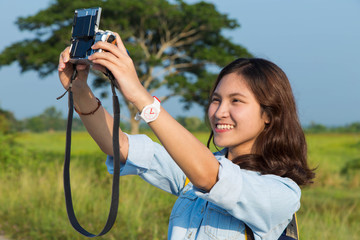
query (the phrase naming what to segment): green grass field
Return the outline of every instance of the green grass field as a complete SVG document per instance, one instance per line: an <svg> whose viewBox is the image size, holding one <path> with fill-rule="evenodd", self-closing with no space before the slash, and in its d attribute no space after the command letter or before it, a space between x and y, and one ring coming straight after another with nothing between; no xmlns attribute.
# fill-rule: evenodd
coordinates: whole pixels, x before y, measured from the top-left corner
<svg viewBox="0 0 360 240"><path fill-rule="evenodd" d="M19 239L85 239L71 227L67 218L64 200L62 180L62 168L65 145L65 133L61 132L39 134L27 133L17 135L11 149L6 149L2 143L0 162L0 232L14 240ZM302 204L298 217L301 239L342 239L353 240L360 239L360 178L360 135L342 134L321 134L317 135L306 135L309 147L309 160L312 167L317 167L317 177L313 185L304 189L302 193ZM110 203L110 197L112 176L108 174L104 163L106 157L92 140L87 133L75 132L73 135L72 148L71 179L75 211L80 222L86 228L95 233L100 232L106 220ZM153 187L137 177L121 177L119 215L114 228L106 235L99 239L132 239L136 240L159 239L166 239L168 220L172 206L176 198ZM202 142L206 142L208 134L195 134Z"/></svg>

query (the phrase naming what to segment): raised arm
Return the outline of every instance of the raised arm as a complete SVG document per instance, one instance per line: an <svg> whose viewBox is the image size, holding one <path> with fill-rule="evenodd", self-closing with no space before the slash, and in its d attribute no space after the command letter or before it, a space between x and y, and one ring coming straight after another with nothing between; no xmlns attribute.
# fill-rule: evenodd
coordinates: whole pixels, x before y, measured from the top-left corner
<svg viewBox="0 0 360 240"><path fill-rule="evenodd" d="M216 182L219 166L218 162L209 149L174 119L162 108L157 119L149 124L149 125L168 152L174 160L194 185L208 192ZM96 53L88 58L93 61L95 69L105 72L105 67L111 71L117 80L118 86L124 97L136 106L136 108L140 111L146 106L154 102L153 98L141 84L136 73L135 67L124 46L118 34L116 34L117 40L117 46L104 42L98 42L92 47L95 49L104 49L105 51L100 53Z"/></svg>
<svg viewBox="0 0 360 240"><path fill-rule="evenodd" d="M113 117L101 106L94 114L88 115L79 115L89 133L99 146L103 152L109 155L113 155L112 138ZM97 108L98 104L96 98L87 83L87 81L89 70L89 66L85 65L77 65L76 68L78 72L77 78L73 81L72 88L74 100L74 105L77 110L82 113L88 113ZM59 77L62 84L65 89L69 88L70 79L73 72L73 64L69 62L69 46L60 55L58 71L59 71ZM128 140L126 135L119 128L120 151L121 161L125 162L128 152Z"/></svg>

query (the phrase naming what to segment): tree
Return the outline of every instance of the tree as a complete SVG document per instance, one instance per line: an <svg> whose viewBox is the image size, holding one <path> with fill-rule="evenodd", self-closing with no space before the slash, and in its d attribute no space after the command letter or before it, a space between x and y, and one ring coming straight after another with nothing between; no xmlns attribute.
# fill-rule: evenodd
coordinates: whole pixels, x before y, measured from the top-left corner
<svg viewBox="0 0 360 240"><path fill-rule="evenodd" d="M8 120L4 115L0 114L0 134L7 134L10 130L10 125Z"/></svg>
<svg viewBox="0 0 360 240"><path fill-rule="evenodd" d="M213 4L204 2L188 4L182 0L176 0L174 4L164 0L144 0L140 1L128 0L54 0L48 8L40 11L33 16L19 18L16 23L21 30L35 31L36 35L35 39L27 39L14 43L3 51L0 55L0 66L8 65L15 61L19 62L22 72L30 70L38 71L40 76L45 76L57 70L59 52L69 45L74 9L98 6L102 7L102 16L100 28L119 32L135 64L138 75L145 88L152 94L161 87L167 87L169 91L165 96L159 98L164 102L174 96L181 96L186 108L190 108L193 102L203 105L207 104L207 96L216 75L209 70L209 66L221 67L238 57L247 57L251 56L246 49L222 35L224 29L236 29L240 25L233 19L229 19L227 15L219 13ZM132 133L137 133L140 124L133 119L137 111L130 103L125 101L131 115L130 117ZM97 87L104 87L105 83L104 76L99 73L92 73L96 76L93 85Z"/></svg>
<svg viewBox="0 0 360 240"><path fill-rule="evenodd" d="M45 131L54 130L56 131L65 129L66 125L66 120L63 119L61 111L56 110L56 109L53 105L52 107L46 108L43 113L38 116L35 116L24 120L25 124L24 124L26 129L32 131L37 132L41 132Z"/></svg>
<svg viewBox="0 0 360 240"><path fill-rule="evenodd" d="M8 134L16 131L17 129L18 122L15 117L13 113L9 111L5 110L4 110L0 108L0 134Z"/></svg>
<svg viewBox="0 0 360 240"><path fill-rule="evenodd" d="M304 130L308 133L323 133L329 131L329 130L325 125L316 123L315 122L311 122L310 125Z"/></svg>
<svg viewBox="0 0 360 240"><path fill-rule="evenodd" d="M358 132L360 132L360 122L355 122L351 124L347 127L349 131L349 132L353 133Z"/></svg>

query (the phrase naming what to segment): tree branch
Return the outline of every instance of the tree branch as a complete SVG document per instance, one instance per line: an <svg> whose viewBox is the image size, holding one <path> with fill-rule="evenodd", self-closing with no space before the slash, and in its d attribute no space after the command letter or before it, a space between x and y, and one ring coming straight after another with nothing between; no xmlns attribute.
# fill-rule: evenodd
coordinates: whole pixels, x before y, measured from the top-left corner
<svg viewBox="0 0 360 240"><path fill-rule="evenodd" d="M142 17L140 21L140 25L139 30L140 37L138 38L138 42L140 46L143 50L145 54L146 59L149 59L151 55L150 54L148 47L146 46L145 33L144 27L143 29L145 19Z"/></svg>
<svg viewBox="0 0 360 240"><path fill-rule="evenodd" d="M169 98L179 95L175 93L171 93L171 94L164 96L159 97L159 99L162 103L166 102Z"/></svg>
<svg viewBox="0 0 360 240"><path fill-rule="evenodd" d="M189 37L182 41L179 41L174 44L173 43L173 47L178 47L191 44L191 43L195 42L200 39L201 39L201 35L199 34L192 37Z"/></svg>
<svg viewBox="0 0 360 240"><path fill-rule="evenodd" d="M170 38L171 35L170 32L165 34L166 41L162 43L162 44L159 50L156 55L156 59L157 57L159 59L166 50L167 48L172 47L176 47L181 46L185 44L189 44L199 39L200 39L200 37L198 33L207 28L206 27L205 25L202 25L198 28L191 29L191 23L189 23L179 34L171 39ZM184 38L187 38L195 34L197 35L193 37L186 41L182 41L181 43L176 43L179 41Z"/></svg>
<svg viewBox="0 0 360 240"><path fill-rule="evenodd" d="M150 66L148 74L146 74L147 76L145 80L144 78L144 82L143 86L146 88L144 89L148 89L151 83L155 78L152 76L153 72L153 69L155 68L151 67Z"/></svg>
<svg viewBox="0 0 360 240"><path fill-rule="evenodd" d="M163 68L159 73L154 76L154 78L157 78L164 74L168 72L169 73L171 73L173 75L178 73L180 71L176 71L172 73L171 72L172 69L176 70L182 68L187 68L192 67L197 65L199 64L189 63L183 63L179 64L171 64L167 67Z"/></svg>

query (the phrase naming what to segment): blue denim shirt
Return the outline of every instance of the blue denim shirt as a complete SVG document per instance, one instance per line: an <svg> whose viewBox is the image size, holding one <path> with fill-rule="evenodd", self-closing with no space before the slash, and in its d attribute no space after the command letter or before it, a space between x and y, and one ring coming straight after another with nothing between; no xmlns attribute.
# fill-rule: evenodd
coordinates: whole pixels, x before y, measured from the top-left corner
<svg viewBox="0 0 360 240"><path fill-rule="evenodd" d="M272 240L277 239L291 220L292 216L299 208L301 191L297 184L288 178L284 178L274 175L261 175L257 172L241 169L224 156L224 151L215 153L216 157L220 164L218 176L218 181L209 192L204 192L194 186L190 183L185 186L186 176L163 147L144 135L128 135L129 141L129 152L127 162L121 166L121 175L138 175L151 184L178 197L170 216L168 234L168 239L175 240L191 239L212 240L245 239L245 223L254 231L255 239ZM113 174L113 157L108 156L106 163L109 172Z"/></svg>

